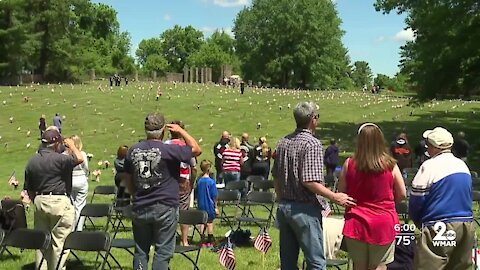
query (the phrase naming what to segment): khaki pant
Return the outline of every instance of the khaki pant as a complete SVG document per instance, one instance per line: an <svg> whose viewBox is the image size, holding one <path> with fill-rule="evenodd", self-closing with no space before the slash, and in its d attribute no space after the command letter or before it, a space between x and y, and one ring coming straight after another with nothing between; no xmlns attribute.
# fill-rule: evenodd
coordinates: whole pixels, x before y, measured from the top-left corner
<svg viewBox="0 0 480 270"><path fill-rule="evenodd" d="M75 216L75 211L69 197L62 195L37 195L34 200L35 207L34 222L34 228L49 231L51 232L51 244L44 254L37 250L36 263L37 268L43 256L45 260L42 265L42 270L46 269L51 270L55 269L63 247L66 237L72 232ZM68 251L64 255L59 269L65 269L65 262L68 256Z"/></svg>
<svg viewBox="0 0 480 270"><path fill-rule="evenodd" d="M415 259L415 270L464 270L472 268L472 249L474 245L474 226L473 222L455 222L453 223L446 223L446 231L453 230L456 234L455 241L455 246L434 246L433 239L437 234L433 229L433 227L426 227L422 229L421 234L417 240Z"/></svg>

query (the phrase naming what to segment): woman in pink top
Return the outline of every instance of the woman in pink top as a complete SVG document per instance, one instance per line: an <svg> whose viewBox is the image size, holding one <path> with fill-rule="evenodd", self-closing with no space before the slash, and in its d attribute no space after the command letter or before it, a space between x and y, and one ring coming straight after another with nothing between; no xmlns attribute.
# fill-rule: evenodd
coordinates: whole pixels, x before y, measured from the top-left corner
<svg viewBox="0 0 480 270"><path fill-rule="evenodd" d="M359 128L358 132L356 153L345 161L340 177L339 192L344 192L356 200L357 206L345 209L345 222L343 233L346 238L347 248L353 261L353 270L373 269L382 270L387 269L386 265L394 261L394 252L396 231L395 224L399 224L399 218L394 204L406 199L406 190L402 176L395 160L390 155L387 148L383 133L377 125L370 123L366 123Z"/></svg>

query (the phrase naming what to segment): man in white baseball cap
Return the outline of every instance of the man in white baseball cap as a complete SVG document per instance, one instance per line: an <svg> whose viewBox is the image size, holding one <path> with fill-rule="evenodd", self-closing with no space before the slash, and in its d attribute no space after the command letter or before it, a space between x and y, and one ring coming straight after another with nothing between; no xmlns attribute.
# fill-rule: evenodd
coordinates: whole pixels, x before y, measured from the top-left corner
<svg viewBox="0 0 480 270"><path fill-rule="evenodd" d="M415 269L419 270L428 269L468 269L472 267L471 250L474 240L474 231L472 205L472 181L469 169L466 164L451 153L451 149L454 141L452 134L444 128L438 126L432 130L427 130L422 134L426 141L428 154L432 157L422 164L412 183L412 190L409 202L409 215L421 231L421 235L417 240L415 260Z"/></svg>

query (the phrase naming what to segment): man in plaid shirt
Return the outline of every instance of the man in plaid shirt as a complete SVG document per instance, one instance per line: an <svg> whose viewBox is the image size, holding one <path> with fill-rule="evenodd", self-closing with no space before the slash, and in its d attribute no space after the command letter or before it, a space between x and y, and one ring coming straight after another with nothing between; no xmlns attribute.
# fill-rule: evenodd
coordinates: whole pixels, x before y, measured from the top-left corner
<svg viewBox="0 0 480 270"><path fill-rule="evenodd" d="M323 152L321 142L314 136L315 130L319 122L318 106L312 102L302 102L296 106L293 113L297 126L296 130L279 141L276 152L276 156L272 171L274 179L276 192L279 203L277 214L280 232L280 247L281 269L286 270L298 269L297 263L300 247L303 251L307 265L307 269L313 270L326 269L326 261L323 248L322 219L321 215L322 205L326 205L325 198L344 207L350 207L355 206L354 199L343 193L335 193L324 186L323 177Z"/></svg>

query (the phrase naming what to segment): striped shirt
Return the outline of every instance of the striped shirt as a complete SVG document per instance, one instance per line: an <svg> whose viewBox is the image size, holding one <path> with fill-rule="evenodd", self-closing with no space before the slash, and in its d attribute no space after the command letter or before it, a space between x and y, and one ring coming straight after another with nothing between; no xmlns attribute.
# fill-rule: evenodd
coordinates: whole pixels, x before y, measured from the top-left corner
<svg viewBox="0 0 480 270"><path fill-rule="evenodd" d="M318 198L315 194L302 185L305 182L318 182L323 184L323 151L321 142L307 129L296 129L293 133L288 135L279 141L276 151L276 155L272 171L273 176L280 188L280 197L284 200L302 202L311 202L317 204L324 202L323 196Z"/></svg>
<svg viewBox="0 0 480 270"><path fill-rule="evenodd" d="M243 158L241 150L231 149L225 149L223 152L223 170L226 171L231 171L240 172L241 165L240 164L240 160Z"/></svg>

